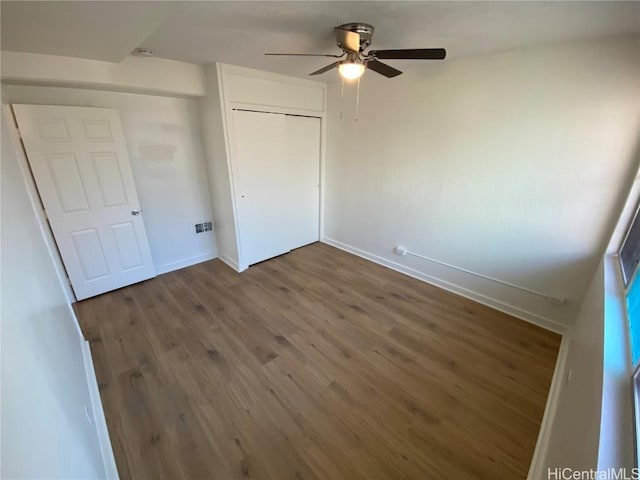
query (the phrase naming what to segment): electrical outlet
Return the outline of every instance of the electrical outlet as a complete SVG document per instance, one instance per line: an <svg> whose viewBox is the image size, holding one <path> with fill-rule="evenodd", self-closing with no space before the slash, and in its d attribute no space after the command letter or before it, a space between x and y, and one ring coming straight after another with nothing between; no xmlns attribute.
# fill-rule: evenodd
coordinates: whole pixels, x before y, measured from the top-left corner
<svg viewBox="0 0 640 480"><path fill-rule="evenodd" d="M394 249L394 253L400 256L406 256L408 252L406 248L402 246L396 246Z"/></svg>
<svg viewBox="0 0 640 480"><path fill-rule="evenodd" d="M197 224L195 224L195 230L196 234L202 233L204 230L204 225L201 223Z"/></svg>

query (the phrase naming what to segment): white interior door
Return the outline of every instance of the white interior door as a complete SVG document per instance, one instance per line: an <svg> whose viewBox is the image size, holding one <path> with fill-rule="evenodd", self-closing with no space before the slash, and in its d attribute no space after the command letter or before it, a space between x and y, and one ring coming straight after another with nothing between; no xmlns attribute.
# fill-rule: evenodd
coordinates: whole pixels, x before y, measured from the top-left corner
<svg viewBox="0 0 640 480"><path fill-rule="evenodd" d="M114 109L31 105L13 105L14 110L31 169L57 244L77 299L83 299L153 277L155 272L151 256L118 111Z"/></svg>
<svg viewBox="0 0 640 480"><path fill-rule="evenodd" d="M319 241L320 183L320 152L321 122L320 118L288 115L285 117L286 129L286 141L287 179L290 210L289 235L289 248L294 249L315 242Z"/></svg>
<svg viewBox="0 0 640 480"><path fill-rule="evenodd" d="M242 264L247 266L290 251L289 235L287 219L290 206L288 197L285 123L285 115L238 110L234 110L235 158L234 178L236 185L236 200Z"/></svg>
<svg viewBox="0 0 640 480"><path fill-rule="evenodd" d="M320 119L280 114L238 110L233 110L234 136L233 142L234 174L242 266L247 266L287 252L294 248L319 240L319 189Z"/></svg>

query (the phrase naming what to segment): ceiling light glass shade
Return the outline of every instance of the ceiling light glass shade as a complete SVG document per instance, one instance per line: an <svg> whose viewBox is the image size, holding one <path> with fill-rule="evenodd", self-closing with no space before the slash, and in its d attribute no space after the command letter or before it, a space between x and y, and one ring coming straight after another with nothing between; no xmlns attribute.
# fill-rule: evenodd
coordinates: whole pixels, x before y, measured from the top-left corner
<svg viewBox="0 0 640 480"><path fill-rule="evenodd" d="M338 65L339 74L344 78L348 80L353 80L357 79L362 76L365 70L365 65L361 63L345 62Z"/></svg>

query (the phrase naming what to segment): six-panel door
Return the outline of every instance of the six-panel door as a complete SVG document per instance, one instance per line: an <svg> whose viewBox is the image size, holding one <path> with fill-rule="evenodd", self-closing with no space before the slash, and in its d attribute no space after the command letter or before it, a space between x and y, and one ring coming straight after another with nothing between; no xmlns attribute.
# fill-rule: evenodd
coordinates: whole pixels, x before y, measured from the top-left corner
<svg viewBox="0 0 640 480"><path fill-rule="evenodd" d="M59 250L78 301L93 296L153 277L155 273L118 111L114 109L31 105L13 105L14 110L32 172Z"/></svg>

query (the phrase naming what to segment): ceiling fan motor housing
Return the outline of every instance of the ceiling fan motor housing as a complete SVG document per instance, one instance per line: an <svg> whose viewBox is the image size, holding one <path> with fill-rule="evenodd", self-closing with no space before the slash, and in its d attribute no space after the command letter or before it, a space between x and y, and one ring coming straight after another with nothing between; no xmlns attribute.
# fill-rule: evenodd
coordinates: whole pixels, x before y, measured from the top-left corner
<svg viewBox="0 0 640 480"><path fill-rule="evenodd" d="M337 34L337 38L338 46L344 50L347 50L347 47L341 43L341 37L339 33L340 30L348 31L353 32L359 34L360 38L360 46L359 51L361 52L367 48L371 43L372 37L374 32L374 28L372 25L364 23L348 23L339 26L335 28Z"/></svg>

